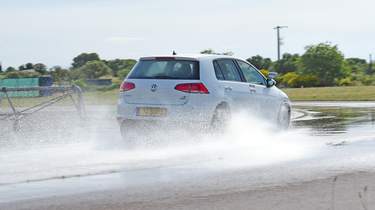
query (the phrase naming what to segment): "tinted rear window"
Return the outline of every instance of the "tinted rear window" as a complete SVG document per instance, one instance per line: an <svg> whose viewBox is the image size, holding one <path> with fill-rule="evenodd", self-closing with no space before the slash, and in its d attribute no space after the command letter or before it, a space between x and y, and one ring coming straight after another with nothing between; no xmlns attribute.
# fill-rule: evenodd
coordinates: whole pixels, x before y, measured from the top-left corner
<svg viewBox="0 0 375 210"><path fill-rule="evenodd" d="M236 81L241 81L241 78L236 66L233 60L227 59L220 59L222 60L218 60L214 61L214 66L217 79L221 80Z"/></svg>
<svg viewBox="0 0 375 210"><path fill-rule="evenodd" d="M137 64L132 72L129 77L131 79L166 79L187 80L199 80L199 65L198 61L176 60L172 60L142 60Z"/></svg>

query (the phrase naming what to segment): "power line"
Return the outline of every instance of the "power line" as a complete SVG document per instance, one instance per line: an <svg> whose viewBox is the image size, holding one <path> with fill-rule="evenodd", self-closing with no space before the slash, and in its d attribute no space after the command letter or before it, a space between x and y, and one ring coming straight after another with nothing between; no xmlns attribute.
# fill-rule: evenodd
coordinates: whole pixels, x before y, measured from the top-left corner
<svg viewBox="0 0 375 210"><path fill-rule="evenodd" d="M280 50L281 42L280 33L280 29L287 28L289 27L287 26L277 26L274 28L273 29L277 30L277 58L279 62L280 58L280 54L281 56Z"/></svg>

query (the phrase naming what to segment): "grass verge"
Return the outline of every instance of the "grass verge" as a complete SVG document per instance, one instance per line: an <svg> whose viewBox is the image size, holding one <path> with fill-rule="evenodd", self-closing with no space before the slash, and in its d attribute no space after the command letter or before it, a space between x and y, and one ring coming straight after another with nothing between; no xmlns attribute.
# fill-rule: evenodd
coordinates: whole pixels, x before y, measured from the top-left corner
<svg viewBox="0 0 375 210"><path fill-rule="evenodd" d="M331 87L309 88L289 88L281 89L289 96L292 101L375 101L375 86L354 86L352 87ZM86 105L114 105L117 103L118 95L118 89L103 91L90 91L84 93L84 100ZM43 97L41 98L38 97L34 98L14 98L11 100L15 103L17 107L28 107L49 99L51 97ZM72 105L70 100L65 99L57 104L59 105ZM3 107L9 107L7 102L5 98L3 98L0 108Z"/></svg>
<svg viewBox="0 0 375 210"><path fill-rule="evenodd" d="M330 87L308 88L288 88L282 89L289 97L293 101L371 101L375 100L375 86L354 86L350 87Z"/></svg>

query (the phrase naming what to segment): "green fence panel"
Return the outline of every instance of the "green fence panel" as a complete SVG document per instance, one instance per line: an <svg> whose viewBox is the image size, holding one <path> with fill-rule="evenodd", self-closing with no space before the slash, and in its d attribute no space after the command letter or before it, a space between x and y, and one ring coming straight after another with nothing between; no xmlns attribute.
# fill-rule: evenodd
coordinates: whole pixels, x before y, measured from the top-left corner
<svg viewBox="0 0 375 210"><path fill-rule="evenodd" d="M1 87L12 88L19 88L38 87L39 85L39 78L19 78L15 79L6 79L0 80L0 89ZM36 97L40 95L39 92L40 91L21 91L17 92L10 92L7 94L11 97ZM3 93L1 93L0 92L1 96L3 96Z"/></svg>

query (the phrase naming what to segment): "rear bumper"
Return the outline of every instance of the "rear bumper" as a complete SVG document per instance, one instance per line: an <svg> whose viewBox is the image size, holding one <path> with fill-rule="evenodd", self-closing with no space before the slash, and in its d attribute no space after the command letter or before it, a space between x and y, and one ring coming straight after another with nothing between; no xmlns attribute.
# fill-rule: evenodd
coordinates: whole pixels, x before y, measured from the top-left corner
<svg viewBox="0 0 375 210"><path fill-rule="evenodd" d="M188 105L190 104L180 105L158 105L136 104L130 104L119 102L117 108L117 119L120 123L126 120L139 121L144 121L157 122L166 124L170 124L178 126L182 126L190 124L196 126L194 125L198 124L203 127L208 127L210 126L215 107L217 107L213 104L202 104L198 106ZM158 107L167 109L167 115L163 117L151 117L137 116L137 107Z"/></svg>

